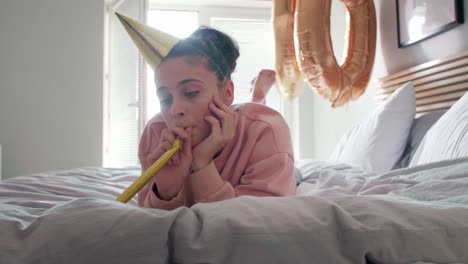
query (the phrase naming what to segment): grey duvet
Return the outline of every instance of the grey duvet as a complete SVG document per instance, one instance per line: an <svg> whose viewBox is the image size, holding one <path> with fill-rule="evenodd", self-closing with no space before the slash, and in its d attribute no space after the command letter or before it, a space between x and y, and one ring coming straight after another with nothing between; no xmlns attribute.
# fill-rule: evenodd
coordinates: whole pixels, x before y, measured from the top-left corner
<svg viewBox="0 0 468 264"><path fill-rule="evenodd" d="M170 211L137 207L135 198L126 205L113 201L140 173L139 169L84 168L23 176L4 181L0 185L0 263L468 263L468 159L459 159L393 171L379 176L340 164L309 160L298 161L296 165L301 174L296 196L276 198L242 197L209 204L198 204L190 208L185 207Z"/></svg>

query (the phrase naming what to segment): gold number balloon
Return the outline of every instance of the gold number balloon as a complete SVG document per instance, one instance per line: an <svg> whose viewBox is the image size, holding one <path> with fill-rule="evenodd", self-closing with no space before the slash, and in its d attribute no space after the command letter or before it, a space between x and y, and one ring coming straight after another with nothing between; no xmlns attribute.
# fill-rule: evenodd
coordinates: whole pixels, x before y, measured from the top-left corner
<svg viewBox="0 0 468 264"><path fill-rule="evenodd" d="M290 100L297 97L304 84L303 83L303 78L297 64L294 43L294 22L295 0L274 0L273 3L272 13L275 44L275 65L278 88L282 95Z"/></svg>
<svg viewBox="0 0 468 264"><path fill-rule="evenodd" d="M334 55L330 33L330 22L331 0L296 0L294 29L296 45L296 54L300 70L313 90L330 101L333 107L337 107L359 97L366 89L374 63L376 42L376 20L374 4L372 0L340 0L345 6L347 21L345 52L345 59L343 64L339 66Z"/></svg>
<svg viewBox="0 0 468 264"><path fill-rule="evenodd" d="M276 62L277 80L282 94L290 99L297 96L302 87L302 77L306 80L313 90L331 102L333 107L337 107L359 97L366 89L374 63L376 42L376 20L374 4L372 0L340 0L345 7L347 20L345 52L345 59L343 65L338 64L333 52L330 29L331 0L273 0L273 22L276 46Z"/></svg>

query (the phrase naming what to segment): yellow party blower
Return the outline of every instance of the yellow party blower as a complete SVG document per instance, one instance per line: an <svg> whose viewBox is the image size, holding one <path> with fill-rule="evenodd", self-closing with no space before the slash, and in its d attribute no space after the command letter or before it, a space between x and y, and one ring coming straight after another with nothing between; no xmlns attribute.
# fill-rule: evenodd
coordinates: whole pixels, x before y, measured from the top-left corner
<svg viewBox="0 0 468 264"><path fill-rule="evenodd" d="M151 179L154 175L158 173L160 169L164 167L166 164L178 150L180 150L182 144L179 138L173 142L172 147L168 150L150 167L137 179L120 195L117 197L116 201L123 202L121 203L126 203L134 197Z"/></svg>

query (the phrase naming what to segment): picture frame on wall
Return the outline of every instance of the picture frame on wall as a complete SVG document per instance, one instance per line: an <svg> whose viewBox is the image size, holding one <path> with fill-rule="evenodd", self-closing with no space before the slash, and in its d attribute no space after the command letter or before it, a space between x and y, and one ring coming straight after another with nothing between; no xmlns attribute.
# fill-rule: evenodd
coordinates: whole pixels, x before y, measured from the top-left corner
<svg viewBox="0 0 468 264"><path fill-rule="evenodd" d="M398 48L403 48L414 44L444 32L457 26L464 23L463 0L396 0L397 14L398 44Z"/></svg>

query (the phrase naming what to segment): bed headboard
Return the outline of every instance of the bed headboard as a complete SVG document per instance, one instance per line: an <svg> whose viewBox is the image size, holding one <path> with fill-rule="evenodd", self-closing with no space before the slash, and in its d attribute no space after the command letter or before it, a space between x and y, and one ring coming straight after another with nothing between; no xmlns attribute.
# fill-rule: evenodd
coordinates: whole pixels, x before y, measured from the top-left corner
<svg viewBox="0 0 468 264"><path fill-rule="evenodd" d="M440 110L446 110L452 105L468 91L468 50L448 58L432 61L409 68L389 75L383 78L379 79L380 87L375 94L378 101L383 101L394 91L407 81L412 81L415 88L416 96L416 110L417 116L433 111Z"/></svg>

